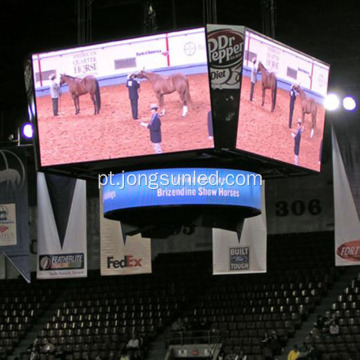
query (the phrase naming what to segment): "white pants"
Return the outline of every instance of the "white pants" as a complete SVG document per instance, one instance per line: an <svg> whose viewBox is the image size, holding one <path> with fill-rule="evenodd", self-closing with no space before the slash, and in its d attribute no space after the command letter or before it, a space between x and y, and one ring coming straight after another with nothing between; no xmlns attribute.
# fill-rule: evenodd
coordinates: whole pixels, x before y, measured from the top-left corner
<svg viewBox="0 0 360 360"><path fill-rule="evenodd" d="M155 153L162 153L161 143L153 143L153 148L154 146Z"/></svg>
<svg viewBox="0 0 360 360"><path fill-rule="evenodd" d="M298 165L299 163L299 156L297 155L294 156L294 161L295 165Z"/></svg>

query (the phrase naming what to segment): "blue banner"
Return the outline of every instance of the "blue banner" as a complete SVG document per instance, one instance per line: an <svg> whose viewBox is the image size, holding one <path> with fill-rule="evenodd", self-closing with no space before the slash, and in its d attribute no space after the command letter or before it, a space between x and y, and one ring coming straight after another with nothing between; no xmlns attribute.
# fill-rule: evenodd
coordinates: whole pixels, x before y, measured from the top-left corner
<svg viewBox="0 0 360 360"><path fill-rule="evenodd" d="M139 207L173 205L225 205L247 207L261 210L261 186L262 180L260 175L251 172L236 170L209 168L172 168L170 169L157 169L128 172L116 174L99 175L99 183L103 188L103 194L104 214L112 211Z"/></svg>
<svg viewBox="0 0 360 360"><path fill-rule="evenodd" d="M0 253L3 252L9 260L18 270L27 282L30 282L30 259L28 205L27 180L27 170L25 149L19 147L11 149L4 149L0 151Z"/></svg>

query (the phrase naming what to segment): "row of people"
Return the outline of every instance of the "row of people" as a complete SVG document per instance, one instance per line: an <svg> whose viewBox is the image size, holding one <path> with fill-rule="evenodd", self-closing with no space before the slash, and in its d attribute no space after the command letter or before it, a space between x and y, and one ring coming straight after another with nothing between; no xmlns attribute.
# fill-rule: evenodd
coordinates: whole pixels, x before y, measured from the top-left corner
<svg viewBox="0 0 360 360"><path fill-rule="evenodd" d="M122 352L121 360L143 360L146 350L146 344L145 339L133 332L125 347ZM55 355L55 346L45 338L43 340L41 345L37 337L33 343L30 349L30 360L37 360L40 358L40 354L50 354ZM57 354L58 357L63 357L67 354ZM97 360L101 360L102 359L98 356Z"/></svg>

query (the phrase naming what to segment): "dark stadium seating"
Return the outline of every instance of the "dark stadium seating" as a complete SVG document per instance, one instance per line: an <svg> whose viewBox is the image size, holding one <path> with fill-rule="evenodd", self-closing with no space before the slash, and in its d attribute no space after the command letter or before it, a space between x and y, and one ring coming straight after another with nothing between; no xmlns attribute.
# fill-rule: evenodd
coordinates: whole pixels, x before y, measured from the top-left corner
<svg viewBox="0 0 360 360"><path fill-rule="evenodd" d="M19 343L31 329L37 318L49 307L56 297L56 292L54 284L40 283L30 285L24 284L23 280L0 281L0 358L7 358L14 350Z"/></svg>
<svg viewBox="0 0 360 360"><path fill-rule="evenodd" d="M225 354L234 354L242 350L248 355L248 359L262 359L265 350L271 342L264 341L266 334L276 334L276 345L275 352L279 354L290 338L293 338L327 295L329 290L339 279L342 271L334 267L332 234L304 234L268 237L267 273L230 276L212 276L212 252L160 254L153 262L153 274L118 277L100 277L98 272L89 272L88 278L73 280L39 282L35 280L32 284L26 285L18 280L0 282L0 354L0 358L8 357L44 312L49 313L37 335L41 345L49 340L55 347L55 359L61 355L69 360L80 359L94 359L98 354L103 358L119 359L132 332L137 333L143 339L143 349L145 356L152 343L164 329L168 329L177 317L188 318L191 328L187 334L169 339L168 343L205 341L221 340ZM359 350L360 336L360 282L356 278L345 288L342 296L335 299L328 314L335 314L339 321L342 340L337 343L336 338L308 336L304 342L315 346L327 356L344 356ZM199 328L211 335L201 339L195 337ZM42 353L43 360L49 360L49 355Z"/></svg>
<svg viewBox="0 0 360 360"><path fill-rule="evenodd" d="M360 271L344 289L342 294L337 297L332 304L330 309L326 311L323 315L325 319L335 319L339 327L339 334L333 336L329 332L329 324L325 324L320 334L315 336L310 334L307 338L307 342L311 344L316 348L321 349L325 359L360 359L360 300L359 287Z"/></svg>

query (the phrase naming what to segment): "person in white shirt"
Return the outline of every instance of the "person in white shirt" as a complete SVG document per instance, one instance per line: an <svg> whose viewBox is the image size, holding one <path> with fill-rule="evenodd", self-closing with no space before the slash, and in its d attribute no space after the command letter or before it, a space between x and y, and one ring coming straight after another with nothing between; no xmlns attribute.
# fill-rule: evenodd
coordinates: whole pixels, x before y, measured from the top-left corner
<svg viewBox="0 0 360 360"><path fill-rule="evenodd" d="M51 80L50 89L50 95L52 100L53 114L54 116L58 116L58 102L60 95L60 86L58 82L56 82L56 77L54 73L49 76L49 80Z"/></svg>

